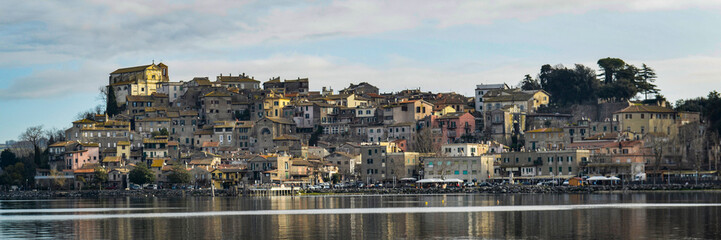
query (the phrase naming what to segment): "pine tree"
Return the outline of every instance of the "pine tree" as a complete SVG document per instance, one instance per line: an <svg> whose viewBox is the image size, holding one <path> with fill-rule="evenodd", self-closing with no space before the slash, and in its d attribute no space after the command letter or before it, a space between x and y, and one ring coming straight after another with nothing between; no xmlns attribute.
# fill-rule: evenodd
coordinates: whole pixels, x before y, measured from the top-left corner
<svg viewBox="0 0 721 240"><path fill-rule="evenodd" d="M638 87L639 91L644 93L644 98L648 100L648 93L657 93L660 91L654 83L657 77L655 71L651 68L644 64L643 65L639 72L639 80Z"/></svg>
<svg viewBox="0 0 721 240"><path fill-rule="evenodd" d="M111 117L119 113L119 108L117 105L116 98L114 90L112 86L108 86L107 88L106 109L106 114Z"/></svg>

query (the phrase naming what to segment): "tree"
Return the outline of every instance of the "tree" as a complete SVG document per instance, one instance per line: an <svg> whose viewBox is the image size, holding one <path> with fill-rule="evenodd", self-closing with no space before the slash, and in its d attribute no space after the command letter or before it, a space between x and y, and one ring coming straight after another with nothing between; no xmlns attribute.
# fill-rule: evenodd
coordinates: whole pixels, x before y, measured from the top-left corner
<svg viewBox="0 0 721 240"><path fill-rule="evenodd" d="M172 183L183 184L187 184L191 182L191 174L186 169L179 165L175 165L167 177L169 182Z"/></svg>
<svg viewBox="0 0 721 240"><path fill-rule="evenodd" d="M521 82L520 85L522 90L537 90L541 89L541 87L540 83L537 79L533 79L530 75L531 74L526 74L524 78Z"/></svg>
<svg viewBox="0 0 721 240"><path fill-rule="evenodd" d="M41 156L42 148L41 143L45 140L45 133L41 124L40 126L35 126L29 127L21 134L19 138L23 141L27 141L32 145L33 149L33 153L32 158L34 161L35 165L39 166L43 168L47 168L47 159L45 159Z"/></svg>
<svg viewBox="0 0 721 240"><path fill-rule="evenodd" d="M652 83L656 80L657 76L654 70L646 65L647 64L642 64L642 67L639 72L639 82L637 82L637 87L640 92L644 94L644 99L648 99L648 94L650 93L655 94L659 92L659 90L655 84Z"/></svg>
<svg viewBox="0 0 721 240"><path fill-rule="evenodd" d="M138 163L129 173L129 180L133 183L141 185L154 182L155 180L155 174L149 169L147 167L144 163Z"/></svg>
<svg viewBox="0 0 721 240"><path fill-rule="evenodd" d="M4 169L5 167L13 165L19 162L20 161L13 152L9 149L4 149L0 154L0 169Z"/></svg>
<svg viewBox="0 0 721 240"><path fill-rule="evenodd" d="M98 185L99 189L102 189L102 187L108 180L108 173L106 169L100 167L96 167L94 170L94 183Z"/></svg>
<svg viewBox="0 0 721 240"><path fill-rule="evenodd" d="M576 64L574 68L567 68L562 65L551 66L547 64L542 66L539 76L539 81L542 89L550 94L552 103L557 105L564 106L594 101L596 101L599 84L594 70L580 64Z"/></svg>
<svg viewBox="0 0 721 240"><path fill-rule="evenodd" d="M53 129L46 130L45 134L47 139L48 139L48 145L50 145L57 142L65 141L66 139L65 132L62 130L55 128L51 128Z"/></svg>
<svg viewBox="0 0 721 240"><path fill-rule="evenodd" d="M420 130L413 136L412 149L417 152L422 153L431 153L435 152L439 149L435 143L434 145L434 137L430 127L425 127Z"/></svg>
<svg viewBox="0 0 721 240"><path fill-rule="evenodd" d="M51 178L52 176L52 184L58 188L62 188L65 186L66 182L66 178L64 178L64 174L63 173L51 168L50 173Z"/></svg>
<svg viewBox="0 0 721 240"><path fill-rule="evenodd" d="M664 150L668 145L668 138L664 137L653 137L644 141L645 147L649 148L653 157L653 163L655 173L658 174L660 173L661 164L662 160L666 154ZM656 184L656 177L653 178L654 184Z"/></svg>
<svg viewBox="0 0 721 240"><path fill-rule="evenodd" d="M106 114L110 117L115 116L115 115L120 113L119 107L118 106L116 100L115 92L113 87L109 85L110 86L107 86L106 109Z"/></svg>
<svg viewBox="0 0 721 240"><path fill-rule="evenodd" d="M169 133L167 129L165 128L160 129L159 131L155 131L150 134L154 137L157 136L169 136Z"/></svg>
<svg viewBox="0 0 721 240"><path fill-rule="evenodd" d="M602 77L603 77L604 81L605 84L609 84L613 82L617 71L624 67L626 65L624 61L618 58L612 58L608 57L606 58L600 59L596 62L603 71L604 72L598 75Z"/></svg>
<svg viewBox="0 0 721 240"><path fill-rule="evenodd" d="M312 133L309 139L309 143L308 144L309 146L313 146L317 145L319 138L323 131L323 127L321 126L317 126L316 130Z"/></svg>
<svg viewBox="0 0 721 240"><path fill-rule="evenodd" d="M27 173L25 164L21 162L17 162L16 164L8 166L3 169L3 173L0 176L0 180L3 185L21 185L27 181L26 173Z"/></svg>
<svg viewBox="0 0 721 240"><path fill-rule="evenodd" d="M235 119L241 121L246 121L250 120L250 111L246 110L242 111L235 111Z"/></svg>

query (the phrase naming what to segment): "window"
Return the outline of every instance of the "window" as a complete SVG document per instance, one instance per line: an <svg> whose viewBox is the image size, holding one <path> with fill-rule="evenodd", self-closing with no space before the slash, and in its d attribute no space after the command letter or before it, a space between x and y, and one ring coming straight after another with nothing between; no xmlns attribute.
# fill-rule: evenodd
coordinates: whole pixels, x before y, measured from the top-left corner
<svg viewBox="0 0 721 240"><path fill-rule="evenodd" d="M463 175L468 175L468 171L466 170L464 170L463 173Z"/></svg>
<svg viewBox="0 0 721 240"><path fill-rule="evenodd" d="M568 173L571 173L572 171L572 167L568 167Z"/></svg>
<svg viewBox="0 0 721 240"><path fill-rule="evenodd" d="M455 176L456 175L459 175L459 171L454 171Z"/></svg>

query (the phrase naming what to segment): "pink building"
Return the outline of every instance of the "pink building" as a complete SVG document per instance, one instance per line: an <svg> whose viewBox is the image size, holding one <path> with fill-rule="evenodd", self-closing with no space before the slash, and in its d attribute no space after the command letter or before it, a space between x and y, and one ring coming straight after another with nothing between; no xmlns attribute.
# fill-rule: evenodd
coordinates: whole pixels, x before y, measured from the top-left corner
<svg viewBox="0 0 721 240"><path fill-rule="evenodd" d="M452 143L456 140L467 134L472 134L475 128L475 119L472 114L465 112L456 112L452 113L449 113L439 117L435 116L431 116L433 128L440 129L442 134L441 141L444 143Z"/></svg>
<svg viewBox="0 0 721 240"><path fill-rule="evenodd" d="M100 158L99 153L99 145L96 143L79 143L72 146L71 151L65 151L65 169L70 169L75 170L80 168L87 163L98 163Z"/></svg>

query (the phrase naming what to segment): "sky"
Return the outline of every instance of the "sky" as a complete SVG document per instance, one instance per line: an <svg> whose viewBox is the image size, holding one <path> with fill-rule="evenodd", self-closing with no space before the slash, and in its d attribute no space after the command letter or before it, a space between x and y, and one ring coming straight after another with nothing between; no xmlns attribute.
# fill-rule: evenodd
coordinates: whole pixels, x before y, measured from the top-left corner
<svg viewBox="0 0 721 240"><path fill-rule="evenodd" d="M503 83L516 86L526 73L535 77L543 64L571 66L581 63L599 71L596 62L599 58L616 57L638 66L644 63L656 70L660 92L671 101L702 96L713 90L721 90L721 26L721 0L616 0L594 1L556 0L458 1L391 1L375 0L353 1L236 1L207 0L199 1L147 1L135 0L113 1L90 0L45 1L5 0L0 4L0 143L15 139L29 126L42 125L47 129L67 129L78 113L101 104L99 88L108 84L108 74L118 68L162 62L169 66L170 81L187 81L197 76L213 78L220 74L247 74L263 81L279 76L283 79L309 78L311 91L329 87L337 91L353 83L365 81L377 86L384 92L419 88L424 91L453 92L472 96L476 84Z"/></svg>

